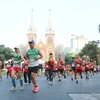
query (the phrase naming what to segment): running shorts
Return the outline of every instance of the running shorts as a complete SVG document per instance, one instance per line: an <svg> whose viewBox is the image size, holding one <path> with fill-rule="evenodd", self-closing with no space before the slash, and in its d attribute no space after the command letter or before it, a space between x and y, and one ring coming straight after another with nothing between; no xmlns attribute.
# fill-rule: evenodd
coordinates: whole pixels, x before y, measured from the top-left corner
<svg viewBox="0 0 100 100"><path fill-rule="evenodd" d="M22 67L12 67L12 71L15 71L17 74L18 71L22 71Z"/></svg>
<svg viewBox="0 0 100 100"><path fill-rule="evenodd" d="M80 73L82 73L82 69L76 69L76 73L82 74Z"/></svg>
<svg viewBox="0 0 100 100"><path fill-rule="evenodd" d="M39 66L34 66L36 67L28 67L29 73L33 73L31 72L36 73L38 72L38 70Z"/></svg>
<svg viewBox="0 0 100 100"><path fill-rule="evenodd" d="M57 71L61 73L61 74L64 73L64 70L59 70Z"/></svg>

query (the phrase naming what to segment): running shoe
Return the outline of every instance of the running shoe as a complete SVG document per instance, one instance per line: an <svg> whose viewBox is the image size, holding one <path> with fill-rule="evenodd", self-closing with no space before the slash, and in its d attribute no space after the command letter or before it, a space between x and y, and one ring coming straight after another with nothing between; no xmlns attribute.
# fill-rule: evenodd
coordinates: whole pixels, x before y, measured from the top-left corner
<svg viewBox="0 0 100 100"><path fill-rule="evenodd" d="M60 82L62 80L60 79L57 81Z"/></svg>
<svg viewBox="0 0 100 100"><path fill-rule="evenodd" d="M24 86L20 86L20 90L23 90L24 88Z"/></svg>
<svg viewBox="0 0 100 100"><path fill-rule="evenodd" d="M39 89L39 87L38 86L34 86L33 90L31 90L35 93L37 93Z"/></svg>
<svg viewBox="0 0 100 100"><path fill-rule="evenodd" d="M14 86L9 90L14 91L17 89L16 86Z"/></svg>

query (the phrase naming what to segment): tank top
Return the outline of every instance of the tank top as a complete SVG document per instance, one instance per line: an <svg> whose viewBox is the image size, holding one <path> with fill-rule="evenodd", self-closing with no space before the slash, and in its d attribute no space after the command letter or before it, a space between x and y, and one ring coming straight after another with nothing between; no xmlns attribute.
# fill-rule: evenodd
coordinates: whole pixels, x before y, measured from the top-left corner
<svg viewBox="0 0 100 100"><path fill-rule="evenodd" d="M37 57L38 57L38 52L36 48L35 48L32 50L29 49L27 53L28 55L28 67L34 67L39 66L39 60L34 59Z"/></svg>
<svg viewBox="0 0 100 100"><path fill-rule="evenodd" d="M22 67L21 64L20 59L21 61L20 53L16 54L15 52L14 57L14 62L13 67Z"/></svg>

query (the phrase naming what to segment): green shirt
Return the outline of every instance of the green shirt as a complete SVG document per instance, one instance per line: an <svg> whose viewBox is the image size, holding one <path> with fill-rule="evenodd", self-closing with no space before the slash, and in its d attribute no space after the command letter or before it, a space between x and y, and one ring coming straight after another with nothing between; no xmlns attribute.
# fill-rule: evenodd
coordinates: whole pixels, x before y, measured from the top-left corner
<svg viewBox="0 0 100 100"><path fill-rule="evenodd" d="M21 58L20 53L16 54L15 52L14 57L14 65L12 66L17 67L19 66L20 68L21 64L20 62Z"/></svg>
<svg viewBox="0 0 100 100"><path fill-rule="evenodd" d="M28 62L29 67L38 66L39 64L38 60L35 59L38 57L38 52L36 48L35 48L32 50L29 49L27 53L28 54L28 58L29 64Z"/></svg>

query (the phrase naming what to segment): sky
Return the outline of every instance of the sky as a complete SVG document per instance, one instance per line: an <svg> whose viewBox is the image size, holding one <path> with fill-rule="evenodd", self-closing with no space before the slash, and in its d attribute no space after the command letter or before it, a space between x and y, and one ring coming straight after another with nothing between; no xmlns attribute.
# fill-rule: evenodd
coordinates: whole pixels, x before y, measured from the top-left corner
<svg viewBox="0 0 100 100"><path fill-rule="evenodd" d="M100 40L100 35L98 31L98 26L100 23L100 0L0 0L0 44L5 44L5 46L12 48L17 45L20 44L26 44L27 42L27 35L30 22L31 14L31 9L35 10L34 11L34 21L36 28L37 37L38 42L41 38L42 40L45 38L46 28L48 24L48 21L49 9L51 9L51 14L52 22L55 32L55 44L63 44L67 46L70 46L71 33L77 36L82 35L87 38L90 40L88 41L95 40Z"/></svg>

